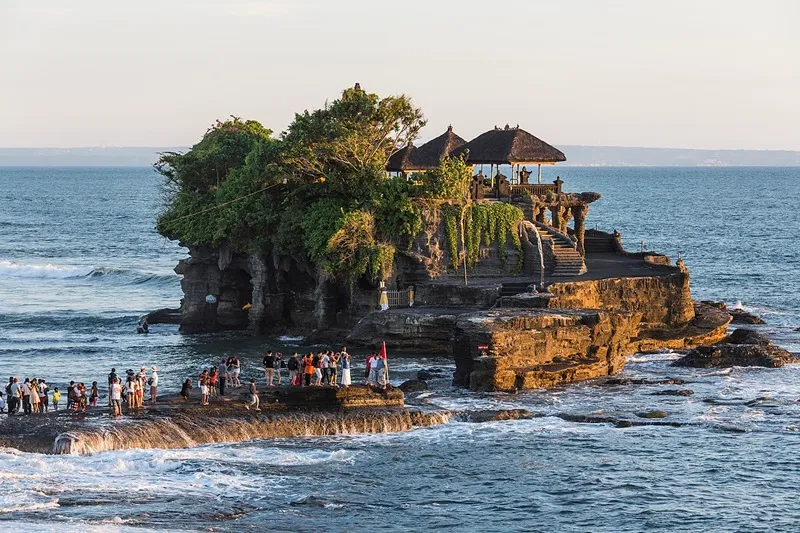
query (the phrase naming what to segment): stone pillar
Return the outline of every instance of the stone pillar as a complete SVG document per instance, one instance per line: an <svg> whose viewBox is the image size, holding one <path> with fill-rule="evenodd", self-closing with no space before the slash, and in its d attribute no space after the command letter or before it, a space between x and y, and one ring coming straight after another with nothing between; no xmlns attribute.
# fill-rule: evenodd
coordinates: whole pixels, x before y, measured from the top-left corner
<svg viewBox="0 0 800 533"><path fill-rule="evenodd" d="M545 222L545 207L543 206L538 206L534 212L535 220L537 222L544 224Z"/></svg>
<svg viewBox="0 0 800 533"><path fill-rule="evenodd" d="M585 250L584 246L585 238L585 222L588 211L588 205L584 204L579 204L571 208L574 219L574 229L578 250L582 256L585 256Z"/></svg>
<svg viewBox="0 0 800 533"><path fill-rule="evenodd" d="M570 221L572 217L572 213L571 209L567 208L564 208L564 212L562 218L562 224L563 228L561 228L562 233L567 234L567 228Z"/></svg>
<svg viewBox="0 0 800 533"><path fill-rule="evenodd" d="M562 208L559 204L555 204L550 206L551 216L551 224L553 228L558 229L561 227L561 218Z"/></svg>

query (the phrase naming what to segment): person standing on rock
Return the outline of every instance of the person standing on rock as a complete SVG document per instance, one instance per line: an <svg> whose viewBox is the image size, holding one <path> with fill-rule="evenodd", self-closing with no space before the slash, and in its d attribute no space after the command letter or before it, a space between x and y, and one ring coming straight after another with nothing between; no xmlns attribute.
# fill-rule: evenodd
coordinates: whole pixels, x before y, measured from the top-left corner
<svg viewBox="0 0 800 533"><path fill-rule="evenodd" d="M116 369L112 368L110 373L108 375L108 382L109 390L115 379L117 379ZM111 399L109 394L109 406L113 405L112 404Z"/></svg>
<svg viewBox="0 0 800 533"><path fill-rule="evenodd" d="M54 411L58 411L58 407L61 395L61 394L58 387L55 387L53 393L53 399Z"/></svg>
<svg viewBox="0 0 800 533"><path fill-rule="evenodd" d="M290 386L297 385L297 380L299 364L297 352L294 352L287 362L288 376L288 381Z"/></svg>
<svg viewBox="0 0 800 533"><path fill-rule="evenodd" d="M201 401L200 405L204 406L209 404L209 395L208 378L208 374L207 370L203 370L199 378L198 382L199 390L200 388Z"/></svg>
<svg viewBox="0 0 800 533"><path fill-rule="evenodd" d="M276 352L275 357L274 366L277 384L279 386L281 385L282 377L282 368L285 368L286 364L283 358L283 354L280 352Z"/></svg>
<svg viewBox="0 0 800 533"><path fill-rule="evenodd" d="M119 382L119 380L115 375L112 382L109 386L109 397L113 416L120 416L122 413L120 404L122 395L122 387ZM55 399L55 392L54 394L54 402L57 410L57 403Z"/></svg>
<svg viewBox="0 0 800 533"><path fill-rule="evenodd" d="M367 385L377 385L377 354L373 354L368 355L366 362L367 369L366 373L367 377Z"/></svg>
<svg viewBox="0 0 800 533"><path fill-rule="evenodd" d="M227 367L228 362L224 357L219 364L217 368L218 373L219 377L219 396L225 396L226 386L228 384L229 380L228 365Z"/></svg>
<svg viewBox="0 0 800 533"><path fill-rule="evenodd" d="M142 408L144 401L144 391L148 380L145 367L141 367L140 371L136 378L137 384L135 400L135 404L137 408Z"/></svg>
<svg viewBox="0 0 800 533"><path fill-rule="evenodd" d="M133 375L129 374L125 385L126 391L126 400L129 413L135 408L136 404L135 405L136 385L137 381Z"/></svg>
<svg viewBox="0 0 800 533"><path fill-rule="evenodd" d="M330 384L334 386L334 387L338 387L337 380L337 376L338 372L337 369L340 359L339 354L331 352L330 361L329 376Z"/></svg>
<svg viewBox="0 0 800 533"><path fill-rule="evenodd" d="M151 396L150 400L152 404L156 404L157 398L158 384L159 378L156 365L151 368L152 373L149 381L150 385L150 396Z"/></svg>
<svg viewBox="0 0 800 533"><path fill-rule="evenodd" d="M251 378L251 382L249 387L250 397L250 403L245 407L249 410L252 408L257 411L260 411L259 402L259 397L255 378Z"/></svg>
<svg viewBox="0 0 800 533"><path fill-rule="evenodd" d="M31 404L30 400L31 392L30 379L26 378L22 386L22 401L23 411L25 415L31 414Z"/></svg>
<svg viewBox="0 0 800 533"><path fill-rule="evenodd" d="M321 357L320 352L316 354L312 354L312 365L314 370L315 378L315 386L322 386L322 376L321 361Z"/></svg>
<svg viewBox="0 0 800 533"><path fill-rule="evenodd" d="M97 405L99 397L99 392L98 385L97 381L93 381L90 393L89 403L93 408Z"/></svg>
<svg viewBox="0 0 800 533"><path fill-rule="evenodd" d="M340 357L341 357L342 366L341 383L345 388L350 387L351 383L350 355L345 351L343 351Z"/></svg>
<svg viewBox="0 0 800 533"><path fill-rule="evenodd" d="M312 377L315 373L315 369L313 363L313 354L309 352L304 358L303 364L304 372L304 386L311 386L312 381Z"/></svg>
<svg viewBox="0 0 800 533"><path fill-rule="evenodd" d="M325 352L320 355L319 363L321 374L320 384L330 384L330 365L331 361L330 356L328 352Z"/></svg>
<svg viewBox="0 0 800 533"><path fill-rule="evenodd" d="M49 407L49 399L48 395L49 391L49 387L44 379L39 379L39 389L40 401L42 412L47 412Z"/></svg>
<svg viewBox="0 0 800 533"><path fill-rule="evenodd" d="M40 400L38 384L36 378L33 378L30 383L30 402L32 413L40 413Z"/></svg>
<svg viewBox="0 0 800 533"><path fill-rule="evenodd" d="M237 354L234 354L229 361L229 365L230 369L232 384L233 387L237 388L241 387L239 376L240 376L241 364L238 358Z"/></svg>
<svg viewBox="0 0 800 533"><path fill-rule="evenodd" d="M274 368L275 361L275 357L270 349L267 353L262 362L265 370L265 376L267 384L270 387L274 386L273 383L275 371Z"/></svg>

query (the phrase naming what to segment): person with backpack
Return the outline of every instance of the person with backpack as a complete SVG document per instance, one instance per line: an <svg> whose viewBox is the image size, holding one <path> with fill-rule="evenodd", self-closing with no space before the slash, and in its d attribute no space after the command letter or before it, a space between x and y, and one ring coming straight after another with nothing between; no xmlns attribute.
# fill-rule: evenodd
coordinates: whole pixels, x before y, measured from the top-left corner
<svg viewBox="0 0 800 533"><path fill-rule="evenodd" d="M297 352L294 352L287 362L287 365L289 377L288 376L290 386L293 385L297 385L298 370L299 366L298 356Z"/></svg>

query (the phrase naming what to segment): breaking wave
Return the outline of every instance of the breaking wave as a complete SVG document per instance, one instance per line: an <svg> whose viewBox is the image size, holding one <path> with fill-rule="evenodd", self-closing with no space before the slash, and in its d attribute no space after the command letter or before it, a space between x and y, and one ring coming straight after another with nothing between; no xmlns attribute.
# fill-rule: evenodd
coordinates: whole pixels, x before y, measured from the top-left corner
<svg viewBox="0 0 800 533"><path fill-rule="evenodd" d="M51 264L34 264L18 263L13 261L4 260L0 262L0 280L4 278L13 279L84 280L110 281L128 285L152 284L161 285L176 283L180 278L175 274L163 274L134 270L100 266L67 266Z"/></svg>

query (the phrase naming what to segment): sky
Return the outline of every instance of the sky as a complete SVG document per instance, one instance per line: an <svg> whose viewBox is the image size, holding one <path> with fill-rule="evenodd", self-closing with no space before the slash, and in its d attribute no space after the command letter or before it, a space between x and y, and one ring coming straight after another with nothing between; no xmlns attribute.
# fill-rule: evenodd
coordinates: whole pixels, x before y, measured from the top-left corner
<svg viewBox="0 0 800 533"><path fill-rule="evenodd" d="M421 141L440 135L451 123L457 133L468 140L497 125L517 125L555 145L583 145L800 150L800 2L771 0L480 0L216 0L0 0L0 147L184 146L196 143L213 121L232 115L258 120L276 132L284 130L298 111L318 108L358 81L365 90L383 95L408 94L429 119Z"/></svg>

